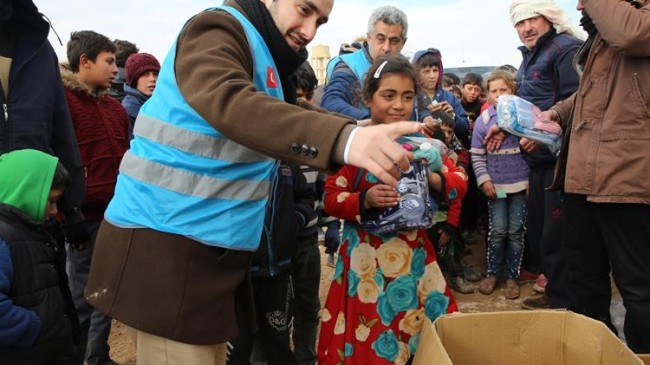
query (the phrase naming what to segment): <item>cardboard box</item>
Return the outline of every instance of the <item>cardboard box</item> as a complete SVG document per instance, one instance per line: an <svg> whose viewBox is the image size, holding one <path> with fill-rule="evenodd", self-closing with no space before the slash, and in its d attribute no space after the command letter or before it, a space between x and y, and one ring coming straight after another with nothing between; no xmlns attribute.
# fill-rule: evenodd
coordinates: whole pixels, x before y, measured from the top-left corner
<svg viewBox="0 0 650 365"><path fill-rule="evenodd" d="M650 354L646 354L642 355L638 355L641 359L645 365L650 365Z"/></svg>
<svg viewBox="0 0 650 365"><path fill-rule="evenodd" d="M513 312L459 313L440 317L432 324L425 324L421 336L414 360L413 365L616 365L643 365L643 362L602 323L575 313L563 311L511 311Z"/></svg>

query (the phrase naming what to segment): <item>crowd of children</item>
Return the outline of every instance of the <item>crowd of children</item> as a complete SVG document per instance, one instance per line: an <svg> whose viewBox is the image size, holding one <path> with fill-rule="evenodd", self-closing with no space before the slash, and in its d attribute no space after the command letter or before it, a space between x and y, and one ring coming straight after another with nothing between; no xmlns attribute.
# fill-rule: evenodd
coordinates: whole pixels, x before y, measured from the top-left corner
<svg viewBox="0 0 650 365"><path fill-rule="evenodd" d="M260 243L248 271L255 308L248 308L251 322L241 327L237 337L228 342L228 364L338 364L342 363L409 364L413 357L425 322L458 310L453 292L493 294L502 278L505 282L502 295L510 301L518 298L531 189L540 193L541 180L533 187L536 166L528 164L519 136L505 135L498 150L488 148L490 130L497 124L497 107L500 96L517 94L516 71L507 64L485 75L469 73L462 77L444 72L441 52L433 47L417 51L410 60L398 54L406 37L404 28L390 53L376 54L364 43L342 46L340 62L366 62L367 71L344 76L355 83L354 108L341 108L364 118L371 126L410 120L422 124L422 132L412 136L433 145L423 163L433 219L427 227L375 233L363 225L388 209L403 208L402 194L366 170L347 164L329 175L291 162L277 161L273 170ZM60 158L28 147L0 154L0 362L12 364L111 364L108 343L112 319L91 307L85 295L95 242L105 211L113 196L122 158L128 149L138 119L145 130L147 118L137 119L141 107L153 95L161 65L153 55L140 52L131 42L110 39L93 31L73 32L67 46L68 63L60 65L62 99L71 128L86 191L80 210L85 219L74 225L64 222L56 204L78 173L69 173ZM306 61L293 76L298 107L322 111L313 103L318 81ZM335 268L323 308L319 300L320 268L319 231L323 230L327 264ZM485 273L478 272L464 260L471 247L486 239ZM535 289L543 293L546 279L540 274ZM329 106L349 107L327 96ZM390 32L397 33L398 22L385 24ZM342 68L334 64L331 73Z"/></svg>

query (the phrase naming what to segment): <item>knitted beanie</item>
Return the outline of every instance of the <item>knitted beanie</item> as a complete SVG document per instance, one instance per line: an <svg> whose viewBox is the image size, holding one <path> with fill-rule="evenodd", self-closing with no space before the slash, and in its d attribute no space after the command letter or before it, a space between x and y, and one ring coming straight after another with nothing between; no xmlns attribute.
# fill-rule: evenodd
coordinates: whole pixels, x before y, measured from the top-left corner
<svg viewBox="0 0 650 365"><path fill-rule="evenodd" d="M132 87L136 87L137 81L142 75L149 71L159 72L161 67L159 62L153 55L146 53L137 53L130 55L126 61L125 66L127 80L127 84Z"/></svg>

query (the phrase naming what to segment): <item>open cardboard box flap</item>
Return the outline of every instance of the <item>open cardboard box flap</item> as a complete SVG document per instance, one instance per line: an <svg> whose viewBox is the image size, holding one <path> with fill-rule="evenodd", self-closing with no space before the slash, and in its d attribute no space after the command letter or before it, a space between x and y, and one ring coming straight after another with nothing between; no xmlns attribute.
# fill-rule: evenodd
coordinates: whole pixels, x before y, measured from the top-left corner
<svg viewBox="0 0 650 365"><path fill-rule="evenodd" d="M506 312L473 313L469 314L459 313L439 317L433 324L424 324L413 365L520 365L643 365L643 362L602 323L575 313L564 311L514 311Z"/></svg>

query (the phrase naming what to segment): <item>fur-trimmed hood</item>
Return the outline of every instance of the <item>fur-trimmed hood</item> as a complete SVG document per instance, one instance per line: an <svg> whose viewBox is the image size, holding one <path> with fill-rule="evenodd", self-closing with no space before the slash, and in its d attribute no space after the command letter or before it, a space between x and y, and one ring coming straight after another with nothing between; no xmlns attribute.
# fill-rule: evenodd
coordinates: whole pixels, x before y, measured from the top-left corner
<svg viewBox="0 0 650 365"><path fill-rule="evenodd" d="M61 62L59 66L61 74L62 81L65 88L69 89L78 93L86 94L92 97L100 98L103 96L108 94L109 89L94 90L79 80L76 74L71 71L69 63L65 62Z"/></svg>

